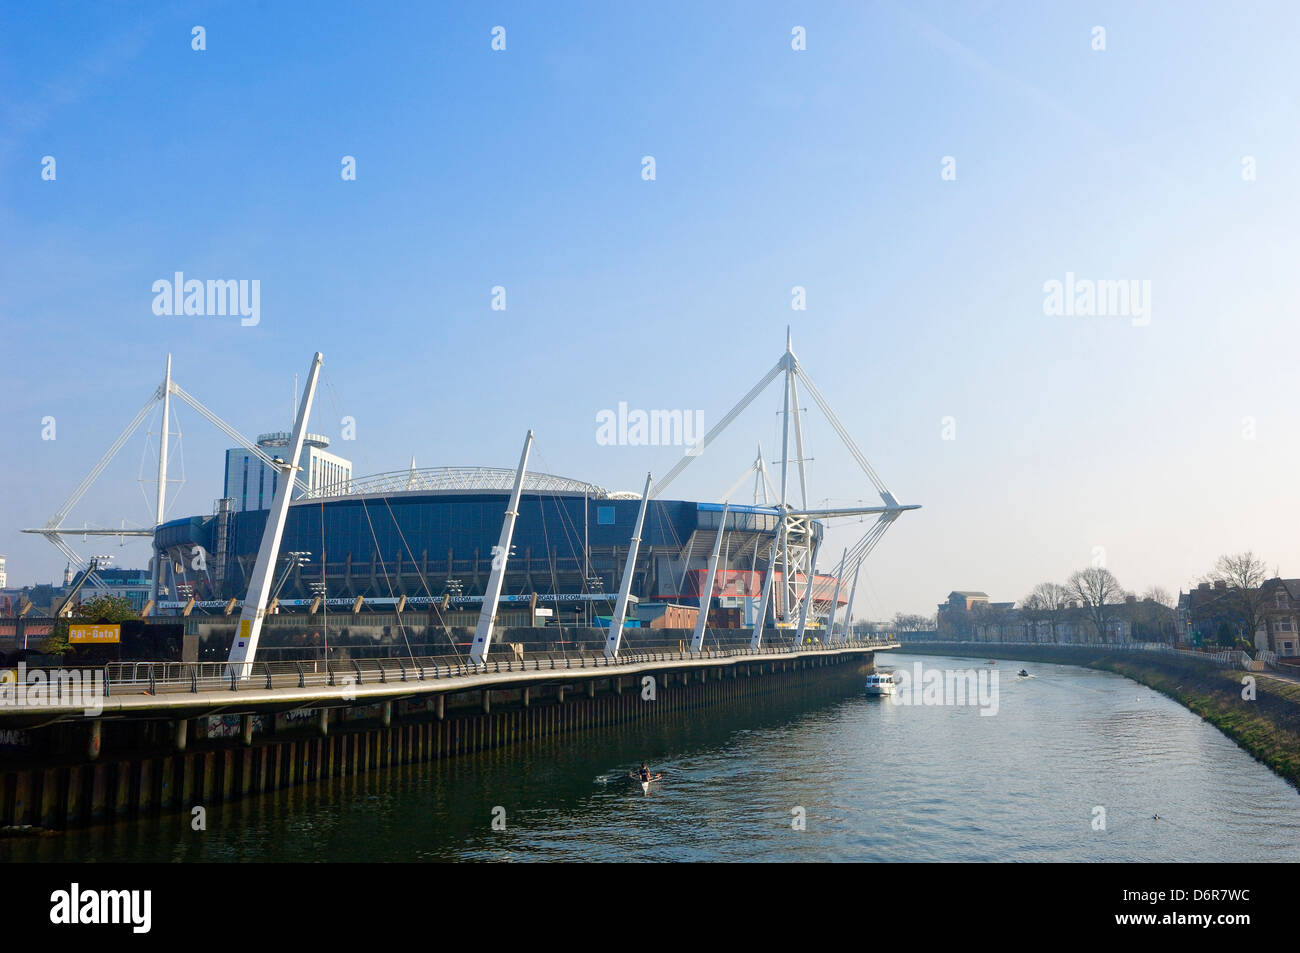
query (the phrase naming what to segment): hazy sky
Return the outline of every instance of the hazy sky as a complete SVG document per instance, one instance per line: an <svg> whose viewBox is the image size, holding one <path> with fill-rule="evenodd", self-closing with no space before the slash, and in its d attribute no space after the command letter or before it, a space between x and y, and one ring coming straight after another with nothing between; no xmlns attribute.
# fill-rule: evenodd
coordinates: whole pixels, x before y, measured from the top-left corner
<svg viewBox="0 0 1300 953"><path fill-rule="evenodd" d="M526 429L536 429L535 467L618 489L639 489L647 469L666 473L679 449L598 445L596 413L616 407L701 409L708 428L779 358L789 324L799 357L898 500L925 507L898 520L868 563L857 614L928 613L953 588L981 589L1004 601L1091 563L1098 546L1124 586L1184 588L1225 552L1250 548L1286 575L1300 574L1297 414L1298 9L1294 3L1066 3L289 4L262 2L141 11L133 4L7 5L0 14L0 337L4 349L0 449L0 544L13 586L59 577L64 560L46 541L17 531L45 523L158 383L168 351L179 383L248 435L289 426L293 379L322 350L325 377L312 422L362 474L420 465L514 465ZM669 497L717 499L751 463L758 441L776 458L780 389L775 386L672 486ZM148 524L152 444L141 431L66 520L72 525ZM152 283L180 271L190 278L259 280L260 318L154 315ZM182 406L184 477L168 516L211 513L229 440ZM809 426L810 498L838 505L878 498L812 407ZM1149 287L1145 315L1047 315L1044 285L1068 276ZM81 553L115 552L118 565L144 565L145 546L75 540ZM853 521L831 526L821 569L867 527ZM338 441L342 416L356 418L356 441ZM343 156L356 157L356 181L341 178ZM506 311L491 309L493 286L506 288ZM805 287L807 310L792 309L792 287ZM206 50L192 50L193 26L205 27ZM506 50L492 50L493 27L505 27ZM805 28L806 50L791 49L794 27Z"/></svg>

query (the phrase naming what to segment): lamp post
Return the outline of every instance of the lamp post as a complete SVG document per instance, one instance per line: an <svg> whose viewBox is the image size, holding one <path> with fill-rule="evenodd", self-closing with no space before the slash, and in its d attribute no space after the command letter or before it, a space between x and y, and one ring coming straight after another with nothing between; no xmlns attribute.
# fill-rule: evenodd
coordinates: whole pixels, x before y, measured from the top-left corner
<svg viewBox="0 0 1300 953"><path fill-rule="evenodd" d="M309 587L314 595L320 599L323 618L323 655L328 664L328 622L327 589L326 583L323 578L322 581L309 583ZM323 577L323 563L322 565L322 577Z"/></svg>
<svg viewBox="0 0 1300 953"><path fill-rule="evenodd" d="M592 574L587 577L585 581L589 593L593 598L589 599L587 603L587 627L591 627L593 623L592 613L595 602L597 601L595 597L605 595L605 591L603 585L603 579L598 575Z"/></svg>

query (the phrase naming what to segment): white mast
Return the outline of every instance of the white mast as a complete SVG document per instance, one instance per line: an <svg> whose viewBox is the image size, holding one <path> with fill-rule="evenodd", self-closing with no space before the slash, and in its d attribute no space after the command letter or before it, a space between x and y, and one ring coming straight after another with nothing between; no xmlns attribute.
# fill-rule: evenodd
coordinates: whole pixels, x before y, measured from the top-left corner
<svg viewBox="0 0 1300 953"><path fill-rule="evenodd" d="M839 594L848 552L847 546L843 551L842 558L836 579L829 611L827 616L826 633L826 639L828 643L833 640L834 626Z"/></svg>
<svg viewBox="0 0 1300 953"><path fill-rule="evenodd" d="M851 614L856 594L856 591L862 560L858 560L855 566L853 581L850 592L839 641L847 641L849 634L849 627L851 619Z"/></svg>
<svg viewBox="0 0 1300 953"><path fill-rule="evenodd" d="M162 420L159 444L158 480L156 498L155 537L158 526L164 521L167 472L170 404L171 388L171 355L167 354L165 375L162 387ZM154 546L154 561L151 588L151 599L156 606L159 597L162 574L162 554Z"/></svg>
<svg viewBox="0 0 1300 953"><path fill-rule="evenodd" d="M701 592L699 614L694 631L690 650L693 654L702 651L707 621L707 615L712 597L713 587L721 551L722 540L725 532L725 525L728 513L729 503L724 501L720 522L712 553L708 565L705 582Z"/></svg>
<svg viewBox="0 0 1300 953"><path fill-rule="evenodd" d="M816 563L821 544L821 539L817 539L813 547L810 561L807 570L805 592L800 608L799 621L795 642L797 646L802 646L810 607L812 602Z"/></svg>
<svg viewBox="0 0 1300 953"><path fill-rule="evenodd" d="M267 519L265 528L229 657L229 671L237 671L240 678L249 676L259 640L267 602L273 582L274 568L295 483L293 477L302 449L322 359L321 352L316 352L313 358L308 380L298 411L289 449L289 459L277 462L282 478L279 482Z"/></svg>
<svg viewBox="0 0 1300 953"><path fill-rule="evenodd" d="M783 521L778 526L771 545L770 553L751 639L750 647L753 652L760 648L765 625L766 616L774 580L776 559L780 543L780 537L784 523Z"/></svg>
<svg viewBox="0 0 1300 953"><path fill-rule="evenodd" d="M635 564L642 536L643 525L649 499L652 480L651 474L648 474L631 541L620 588L610 626L610 632L603 652L607 658L616 658L620 648L626 610L630 595Z"/></svg>
<svg viewBox="0 0 1300 953"><path fill-rule="evenodd" d="M527 463L534 432L529 430L526 437L498 544L493 553L492 569L486 589L482 608L470 654L470 662L475 665L484 665L492 640L495 617L503 584Z"/></svg>

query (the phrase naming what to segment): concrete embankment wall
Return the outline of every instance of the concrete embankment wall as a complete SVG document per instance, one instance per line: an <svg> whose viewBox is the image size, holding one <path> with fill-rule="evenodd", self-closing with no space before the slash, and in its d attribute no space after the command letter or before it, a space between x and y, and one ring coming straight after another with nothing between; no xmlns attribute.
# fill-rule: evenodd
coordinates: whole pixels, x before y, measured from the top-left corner
<svg viewBox="0 0 1300 953"><path fill-rule="evenodd" d="M1082 646L1036 645L995 645L984 643L926 643L906 643L900 648L904 653L1045 662L1095 668L1126 676L1170 697L1207 721L1292 784L1300 787L1300 686L1262 673L1222 668L1211 661L1178 653L1128 651ZM1253 676L1253 699L1242 697L1248 687L1242 680Z"/></svg>
<svg viewBox="0 0 1300 953"><path fill-rule="evenodd" d="M660 721L690 710L813 688L854 692L871 669L873 654L865 653L768 659L655 673L652 700L640 675L564 680L522 688L467 691L414 701L300 712L291 723L277 716L261 719L262 733L223 738L203 737L207 717L178 722L147 720L117 724L102 732L102 748L96 758L71 756L73 750L85 751L92 728L82 723L35 730L63 733L46 748L64 753L29 765L0 765L0 823L1 827L60 829L112 823L230 801L297 785L396 765L421 763L615 724Z"/></svg>

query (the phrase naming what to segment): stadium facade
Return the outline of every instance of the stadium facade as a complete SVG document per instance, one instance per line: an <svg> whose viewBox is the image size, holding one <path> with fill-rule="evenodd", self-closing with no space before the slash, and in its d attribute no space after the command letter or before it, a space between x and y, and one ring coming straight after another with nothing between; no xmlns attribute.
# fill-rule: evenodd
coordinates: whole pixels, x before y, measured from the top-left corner
<svg viewBox="0 0 1300 953"><path fill-rule="evenodd" d="M434 603L471 608L482 602L515 471L491 468L415 468L316 488L291 503L281 544L276 597L279 610L304 611L323 592L328 606L388 607L401 598L413 608ZM553 608L556 622L597 619L617 592L640 502L639 496L543 473L527 473L502 592L516 600L535 596ZM266 509L240 509L232 499L222 499L212 514L169 521L156 528L155 548L165 555L167 590L173 596L159 607L174 610L192 598L196 607L208 611L245 594L267 518ZM638 602L698 605L722 511L722 504L655 499L648 508L631 592ZM773 506L730 505L713 597L719 606L736 608L736 624L751 624L770 550L780 525L779 510ZM835 580L819 575L814 582L814 618L827 613ZM814 540L821 541L822 524L813 521Z"/></svg>

